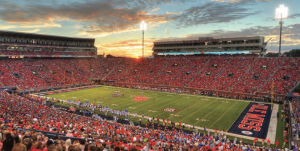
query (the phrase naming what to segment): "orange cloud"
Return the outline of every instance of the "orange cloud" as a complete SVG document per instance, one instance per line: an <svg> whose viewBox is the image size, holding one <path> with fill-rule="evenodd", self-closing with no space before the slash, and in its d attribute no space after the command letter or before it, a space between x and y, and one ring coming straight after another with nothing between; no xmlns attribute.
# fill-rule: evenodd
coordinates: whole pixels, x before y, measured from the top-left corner
<svg viewBox="0 0 300 151"><path fill-rule="evenodd" d="M130 57L134 58L143 56L142 55L142 40L140 39L133 39L129 40L126 40L118 42L113 42L100 45L97 45L99 53L102 54L104 51L105 53L106 54L110 54L115 56ZM145 39L144 46L144 55L145 57L153 55L152 54L153 43L154 41L150 39Z"/></svg>

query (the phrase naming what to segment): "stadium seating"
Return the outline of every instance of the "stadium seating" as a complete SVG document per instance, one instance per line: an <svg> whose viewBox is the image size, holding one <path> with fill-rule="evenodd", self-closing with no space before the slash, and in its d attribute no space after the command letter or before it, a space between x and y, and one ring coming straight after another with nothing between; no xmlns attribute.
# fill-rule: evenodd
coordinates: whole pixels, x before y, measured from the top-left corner
<svg viewBox="0 0 300 151"><path fill-rule="evenodd" d="M274 73L277 68L282 64L282 60L284 59L272 58L257 58L251 67L251 68L241 79L233 88L233 91L236 92L250 93L252 94L261 88L265 83Z"/></svg>
<svg viewBox="0 0 300 151"><path fill-rule="evenodd" d="M249 64L250 66L254 61L255 59L256 58L240 56L242 57L234 57L224 70L224 71L220 73L218 77L214 80L209 88L215 89L216 90L220 90L231 91L231 88L234 87L234 83L235 84L239 81L249 68Z"/></svg>
<svg viewBox="0 0 300 151"><path fill-rule="evenodd" d="M300 81L300 58L262 58L254 56L235 55L237 56L225 55L223 56L182 56L176 57L172 56L164 57L140 59L118 58L101 58L77 59L73 58L67 59L58 58L48 59L4 59L0 60L0 87L13 86L18 86L21 90L41 89L49 87L57 87L78 84L89 83L91 78L97 78L119 82L130 83L138 83L155 84L169 86L190 87L253 94L257 92L262 92L271 93L272 83L274 81L274 91L278 94L286 94ZM14 127L35 131L28 133L34 136L40 132L48 138L56 138L57 134L64 140L70 139L75 142L91 135L101 134L103 132L107 133L105 137L98 137L113 148L116 147L125 146L131 149L140 149L145 148L144 144L133 139L128 139L129 143L113 143L120 140L113 138L111 134L115 132L125 135L129 133L138 132L136 136L150 138L148 147L155 148L158 141L158 137L151 137L144 132L144 130L137 127L133 127L126 131L127 125L118 124L112 124L105 121L101 121L63 111L59 111L55 109L40 105L42 98L26 97L15 95L7 95L5 91L0 91L0 97L1 109L0 122L4 122L8 127L1 130L6 137L8 131L13 131ZM9 54L11 55L40 53L29 51L18 51L14 52L1 50L0 54ZM300 115L298 109L299 105L298 101L293 101L293 113L296 121ZM52 54L66 55L73 54L66 52L40 52L46 55ZM294 135L298 134L298 125L299 121L292 123L295 130ZM200 136L208 140L213 140L213 138L205 135ZM66 133L68 127L76 133ZM194 138L194 136L186 133L184 137ZM84 55L86 52L77 52L76 55ZM14 120L14 117L21 117L23 120ZM199 150L199 146L194 146L195 149ZM208 147L210 143L208 142L204 146ZM4 113L8 118L3 118ZM169 131L175 134L177 131ZM171 139L172 135L166 135ZM20 133L21 137L26 134ZM81 128L85 128L83 133ZM107 137L111 137L109 142ZM172 143L167 141L169 145ZM28 134L26 130L24 132Z"/></svg>
<svg viewBox="0 0 300 151"><path fill-rule="evenodd" d="M187 84L188 87L199 88L212 89L212 85L211 84L216 76L230 63L231 59L230 57L226 56L222 57L216 56L211 56L213 57L209 57L209 61L208 61L194 78L194 79Z"/></svg>
<svg viewBox="0 0 300 151"><path fill-rule="evenodd" d="M173 86L186 86L186 84L195 78L195 77L208 60L208 58L206 57L189 57L188 60L182 69L179 69L178 74L175 74L177 75L171 78L173 79L170 80L168 85Z"/></svg>
<svg viewBox="0 0 300 151"><path fill-rule="evenodd" d="M272 81L274 81L274 91L275 93L284 94L288 92L299 82L300 78L299 76L300 70L299 65L300 67L300 59L298 58L285 58L283 61L283 62L276 72L268 81L263 87L261 90L263 92L271 93L272 85Z"/></svg>
<svg viewBox="0 0 300 151"><path fill-rule="evenodd" d="M136 59L134 60L135 62L127 72L122 80L120 80L121 82L130 83L143 83L143 77L145 77L146 68L151 64L152 60L152 59L147 58L145 59Z"/></svg>
<svg viewBox="0 0 300 151"><path fill-rule="evenodd" d="M22 89L44 88L49 87L88 83L90 78L97 78L119 82L132 83L136 83L155 84L168 86L189 87L216 90L254 94L257 92L262 92L271 93L272 80L276 83L274 89L276 94L286 94L299 82L300 78L299 66L300 62L300 58L266 58L256 57L252 55L247 56L243 55L230 56L225 55L223 56L182 56L176 57L172 56L142 59L114 58L67 59L12 59L0 60L2 67L1 72L2 76L0 80L0 85L9 86L18 86ZM18 51L22 53L27 54L33 53L30 51ZM5 54L12 53L5 50L0 51ZM57 52L57 54L70 54L65 52ZM82 55L86 52L77 53ZM43 51L42 54L49 54Z"/></svg>

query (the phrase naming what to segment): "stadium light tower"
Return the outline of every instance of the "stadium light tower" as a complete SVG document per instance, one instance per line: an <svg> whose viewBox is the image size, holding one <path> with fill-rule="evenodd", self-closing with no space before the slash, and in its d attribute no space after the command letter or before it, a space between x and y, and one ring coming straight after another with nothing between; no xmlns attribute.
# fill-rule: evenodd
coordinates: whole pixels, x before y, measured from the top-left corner
<svg viewBox="0 0 300 151"><path fill-rule="evenodd" d="M281 41L282 31L282 27L283 21L281 20L288 17L288 8L283 5L280 5L277 9L276 7L276 12L275 17L276 19L280 19L280 33L279 48L279 56L280 58L281 50Z"/></svg>
<svg viewBox="0 0 300 151"><path fill-rule="evenodd" d="M147 28L147 26L145 22L143 20L140 25L140 30L142 30L143 39L142 42L142 58L144 58L144 33Z"/></svg>

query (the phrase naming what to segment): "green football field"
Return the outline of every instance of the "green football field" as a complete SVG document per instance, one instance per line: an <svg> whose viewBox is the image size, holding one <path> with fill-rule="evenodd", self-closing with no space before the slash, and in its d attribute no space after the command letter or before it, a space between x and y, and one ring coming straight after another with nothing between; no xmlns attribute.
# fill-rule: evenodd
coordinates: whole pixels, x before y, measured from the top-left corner
<svg viewBox="0 0 300 151"><path fill-rule="evenodd" d="M68 92L50 95L46 95L48 97L66 100L65 99L78 101L79 98L81 102L89 101L91 105L94 101L96 105L100 104L103 106L112 108L116 110L123 110L127 109L130 113L135 113L139 115L145 114L145 116L163 119L169 119L170 121L179 122L195 126L206 127L211 129L215 129L227 131L249 103L248 101L202 96L198 95L182 94L163 92L150 91L122 88L104 86L104 87ZM109 95L118 90L127 95L124 97L119 97L109 98ZM136 102L134 96L141 96L142 92L144 97L148 97L147 101ZM167 112L162 110L165 108L173 108L178 111L173 112Z"/></svg>
<svg viewBox="0 0 300 151"><path fill-rule="evenodd" d="M169 119L170 121L179 122L195 126L206 127L210 129L215 129L227 131L232 125L249 103L249 101L242 100L221 98L187 94L179 94L167 92L152 91L106 86L101 87L74 91L48 95L47 97L66 100L78 101L79 98L81 102L89 101L91 105L94 101L96 105L100 104L103 106L112 108L116 110L123 110L127 109L130 113L135 113L139 115L145 114L145 116L163 119ZM283 119L278 118L277 125L276 140L279 140L281 146L282 144L282 140L283 130L285 123ZM115 90L126 94L126 97L119 97L109 98L109 95L113 94ZM144 97L148 97L147 101L138 102L134 101L135 97L133 96L141 96L142 92ZM134 122L139 123L140 116L135 118L131 115L130 120ZM166 112L162 110L165 108L173 108L178 111L173 112ZM251 144L253 140L247 140L243 139L243 142ZM147 124L147 119L145 118L142 122L142 124ZM282 105L279 105L279 111L282 109ZM227 136L231 139L235 138L231 136ZM71 105L65 104L62 106L69 106ZM281 111L278 115L281 116ZM105 115L102 112L100 114ZM111 116L113 115L107 114Z"/></svg>

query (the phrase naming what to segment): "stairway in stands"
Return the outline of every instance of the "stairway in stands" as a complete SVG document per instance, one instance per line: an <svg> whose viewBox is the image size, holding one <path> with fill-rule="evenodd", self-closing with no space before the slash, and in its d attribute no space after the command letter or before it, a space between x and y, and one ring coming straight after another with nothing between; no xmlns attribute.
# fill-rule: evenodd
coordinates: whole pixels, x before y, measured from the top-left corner
<svg viewBox="0 0 300 151"><path fill-rule="evenodd" d="M103 80L109 76L114 70L115 70L116 66L117 68L121 61L120 59L117 65L113 67L113 69L109 71L109 73L105 75L102 79Z"/></svg>

